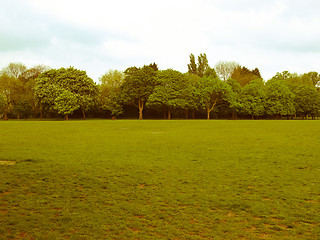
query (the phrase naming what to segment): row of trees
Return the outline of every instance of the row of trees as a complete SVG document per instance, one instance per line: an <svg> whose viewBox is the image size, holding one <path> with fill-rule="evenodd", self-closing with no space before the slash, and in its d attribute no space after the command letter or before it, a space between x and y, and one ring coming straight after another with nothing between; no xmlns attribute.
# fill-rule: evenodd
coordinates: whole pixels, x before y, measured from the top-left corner
<svg viewBox="0 0 320 240"><path fill-rule="evenodd" d="M196 62L195 56L191 54L187 73L182 73L173 69L159 70L155 63L138 68L130 67L123 72L112 69L100 77L98 85L85 72L72 67L68 68L53 69L43 66L38 66L28 69L22 64L12 63L2 69L0 77L0 109L4 119L10 117L25 118L32 116L51 116L57 114L64 115L67 120L70 114L79 113L85 118L88 111L98 116L104 116L109 115L115 118L120 115L127 116L131 109L136 107L139 119L143 118L145 110L151 112L151 117L158 117L162 115L169 119L174 115L187 118L204 117L210 119L213 114L228 117L236 118L240 116L253 118L270 117L276 118L297 116L304 118L310 116L314 118L320 114L320 94L319 90L320 76L316 71L300 75L287 72L277 73L270 81L264 82L257 68L250 70L234 62L218 62L213 69L209 66L206 54L200 54Z"/></svg>

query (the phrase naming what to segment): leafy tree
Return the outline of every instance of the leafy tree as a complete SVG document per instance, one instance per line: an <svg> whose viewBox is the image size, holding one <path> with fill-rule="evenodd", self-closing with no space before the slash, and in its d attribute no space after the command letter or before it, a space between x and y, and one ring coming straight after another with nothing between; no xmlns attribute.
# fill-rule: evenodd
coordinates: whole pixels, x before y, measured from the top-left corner
<svg viewBox="0 0 320 240"><path fill-rule="evenodd" d="M197 74L199 77L203 77L206 71L210 68L208 62L207 57L205 53L201 53L198 57L198 59Z"/></svg>
<svg viewBox="0 0 320 240"><path fill-rule="evenodd" d="M243 67L239 66L235 68L231 76L231 78L237 80L242 87L254 80L261 79L261 76L259 71L257 68L253 70L252 71L245 67Z"/></svg>
<svg viewBox="0 0 320 240"><path fill-rule="evenodd" d="M32 107L28 101L24 100L23 100L21 101L20 101L14 106L13 111L18 116L18 120L21 116L21 118L28 118L32 113Z"/></svg>
<svg viewBox="0 0 320 240"><path fill-rule="evenodd" d="M190 103L188 98L191 94L191 90L188 79L185 75L177 71L170 69L166 70L157 72L156 79L157 84L153 92L149 97L148 104L149 106L164 107L168 112L168 119L171 119L171 112L177 109L183 109L185 110L190 108Z"/></svg>
<svg viewBox="0 0 320 240"><path fill-rule="evenodd" d="M120 93L122 84L124 83L125 75L123 72L116 70L111 70L106 73L99 79L100 81L100 86L101 90L100 95L100 103L103 109L105 109L111 112L111 115L115 118L119 115L123 113L122 102L121 103Z"/></svg>
<svg viewBox="0 0 320 240"><path fill-rule="evenodd" d="M63 115L65 116L65 120L69 120L69 115L71 114L80 107L78 99L79 99L79 95L78 97L77 94L71 92L71 91L64 89L63 89L59 95L54 99L54 109L58 111L58 113Z"/></svg>
<svg viewBox="0 0 320 240"><path fill-rule="evenodd" d="M297 114L306 119L308 115L311 115L312 117L313 118L319 114L320 108L320 94L314 87L306 85L295 85L294 89L293 87L293 92L295 96L295 100L294 102Z"/></svg>
<svg viewBox="0 0 320 240"><path fill-rule="evenodd" d="M265 107L267 115L276 116L279 118L282 116L286 116L293 115L295 114L294 99L294 94L286 84L285 81L275 80L269 80L266 85L266 98Z"/></svg>
<svg viewBox="0 0 320 240"><path fill-rule="evenodd" d="M192 54L189 55L190 61L190 63L188 65L188 73L195 74L196 76L198 72L197 69L197 65L195 61L195 56Z"/></svg>
<svg viewBox="0 0 320 240"><path fill-rule="evenodd" d="M13 108L15 102L18 98L19 97L17 89L18 90L19 88L20 90L18 81L13 75L9 76L8 74L4 73L3 72L0 76L0 96L1 94L4 101L3 107L2 105L3 110L4 120L8 120L8 114Z"/></svg>
<svg viewBox="0 0 320 240"><path fill-rule="evenodd" d="M199 83L201 78L198 75L186 73L184 75L185 80L186 78L188 90L186 96L188 109L186 109L186 118L188 118L189 110L193 111L192 112L192 117L194 120L195 116L195 111L198 110L202 109L202 107L200 103L200 98ZM215 75L215 72L211 72L207 71L208 73L207 77L211 77L212 79Z"/></svg>
<svg viewBox="0 0 320 240"><path fill-rule="evenodd" d="M310 77L311 81L315 87L319 87L320 85L320 74L317 72L309 72L308 75Z"/></svg>
<svg viewBox="0 0 320 240"><path fill-rule="evenodd" d="M219 61L215 66L215 70L218 75L222 80L226 81L230 78L235 69L240 66L239 64L233 61Z"/></svg>
<svg viewBox="0 0 320 240"><path fill-rule="evenodd" d="M199 82L199 87L198 85L199 90L200 102L202 109L205 109L207 113L207 119L210 119L210 113L224 104L229 104L233 102L234 100L232 95L232 91L231 86L227 84L227 83L216 78L206 77L202 77L200 81Z"/></svg>
<svg viewBox="0 0 320 240"><path fill-rule="evenodd" d="M157 64L155 62L149 65L154 71L158 71L159 70Z"/></svg>
<svg viewBox="0 0 320 240"><path fill-rule="evenodd" d="M63 112L61 107L55 106L58 104L62 105L62 100L66 100L66 104L74 103L73 99L76 97L77 99L77 104L75 104L73 108L69 107L70 111L66 110L65 112L70 112L72 109L72 112L78 109L81 109L83 114L83 118L85 118L85 111L89 109L94 106L98 99L98 88L92 79L88 77L85 71L78 70L72 67L67 69L63 68L57 69L52 69L43 73L36 79L35 92L35 98L37 102L41 107L41 113L43 109L54 109L59 112ZM70 91L73 95L66 93L66 91ZM58 101L55 100L62 94ZM65 115L71 113L62 113Z"/></svg>
<svg viewBox="0 0 320 240"><path fill-rule="evenodd" d="M207 75L210 75L210 71L208 72L206 71L210 68L208 64L208 62L207 57L205 53L201 53L198 57L198 63L196 64L195 60L195 56L192 54L190 54L190 62L188 65L188 73L195 74L199 76L200 77L205 76L203 75L207 72Z"/></svg>
<svg viewBox="0 0 320 240"><path fill-rule="evenodd" d="M236 119L237 117L237 113L241 112L242 106L240 99L241 95L242 88L241 86L236 80L229 78L226 82L229 86L230 84L233 94L234 98L233 105L232 103L229 107L232 112L232 119Z"/></svg>
<svg viewBox="0 0 320 240"><path fill-rule="evenodd" d="M143 119L143 111L145 104L149 97L152 93L155 86L155 78L156 72L149 66L145 66L141 68L132 67L128 68L125 72L125 80L121 87L121 98L124 103L132 105L139 109L139 120Z"/></svg>
<svg viewBox="0 0 320 240"><path fill-rule="evenodd" d="M264 84L262 80L252 80L252 81L242 88L240 99L241 106L242 110L242 113L247 114L252 116L252 120L254 117L261 116L265 113L265 99L266 97L264 88Z"/></svg>
<svg viewBox="0 0 320 240"><path fill-rule="evenodd" d="M0 111L1 113L5 111L4 110L6 105L5 99L1 93L0 95Z"/></svg>

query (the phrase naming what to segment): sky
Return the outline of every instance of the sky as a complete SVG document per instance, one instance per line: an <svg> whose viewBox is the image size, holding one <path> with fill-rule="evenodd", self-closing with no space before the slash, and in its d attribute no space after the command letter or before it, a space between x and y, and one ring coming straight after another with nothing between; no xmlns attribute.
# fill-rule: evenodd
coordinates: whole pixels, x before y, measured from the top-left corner
<svg viewBox="0 0 320 240"><path fill-rule="evenodd" d="M320 1L315 0L204 0L91 0L1 0L0 15L0 69L12 62L24 63L28 68L40 64L55 68L74 66L78 69L86 71L89 77L98 82L100 77L109 70L124 70L129 67L146 65L155 62L161 70L170 68L186 73L190 54L193 53L196 57L201 53L206 53L210 66L214 67L218 61L234 61L250 69L258 68L263 78L267 81L278 72L287 71L300 74L312 71L320 72Z"/></svg>

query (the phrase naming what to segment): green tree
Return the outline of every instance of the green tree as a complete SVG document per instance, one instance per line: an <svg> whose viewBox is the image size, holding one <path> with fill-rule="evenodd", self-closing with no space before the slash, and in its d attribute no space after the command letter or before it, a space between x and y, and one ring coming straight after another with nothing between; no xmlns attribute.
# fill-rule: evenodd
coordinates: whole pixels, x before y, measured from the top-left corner
<svg viewBox="0 0 320 240"><path fill-rule="evenodd" d="M61 107L57 107L56 105L59 104L61 105L63 100L66 100L66 104L74 103L73 99L76 97L77 99L77 104L74 105L74 108L68 107L73 111L72 112L78 109L81 109L83 114L83 118L85 118L85 111L91 108L98 100L98 87L91 78L88 77L85 71L78 70L72 67L67 69L63 68L57 69L52 69L43 73L36 79L35 92L35 96L36 102L41 106L41 112L45 109L50 110L54 109L60 112ZM59 101L55 101L58 97ZM67 91L71 92L71 94L66 92ZM59 97L62 94L60 98Z"/></svg>
<svg viewBox="0 0 320 240"><path fill-rule="evenodd" d="M158 71L156 77L156 82L157 84L153 92L149 97L148 106L152 106L165 108L168 112L168 119L171 119L171 112L177 109L182 109L186 110L190 108L189 96L191 95L191 90L188 79L185 75L177 71L170 69L162 71Z"/></svg>
<svg viewBox="0 0 320 240"><path fill-rule="evenodd" d="M212 69L211 72L207 70L210 69L208 62L207 57L205 53L201 53L198 57L198 63L196 64L195 60L195 56L192 54L190 54L190 62L188 65L188 73L195 74L199 76L200 77L204 76L207 71L207 75L210 75L210 72L212 75Z"/></svg>
<svg viewBox="0 0 320 240"><path fill-rule="evenodd" d="M294 102L297 115L298 114L303 118L307 118L309 114L310 115L314 118L319 114L320 108L320 94L314 87L306 85L295 85L293 88L293 92L295 96L295 100Z"/></svg>
<svg viewBox="0 0 320 240"><path fill-rule="evenodd" d="M242 87L254 80L262 79L259 71L257 68L253 70L249 70L248 68L239 66L235 68L231 76L231 78L237 80Z"/></svg>
<svg viewBox="0 0 320 240"><path fill-rule="evenodd" d="M13 113L15 113L18 117L17 116L18 120L20 117L23 118L28 118L32 113L32 108L31 104L27 101L25 100L21 100L23 101L20 101L16 104L15 105L13 109Z"/></svg>
<svg viewBox="0 0 320 240"><path fill-rule="evenodd" d="M69 115L73 113L76 110L80 108L79 101L78 102L79 96L78 97L77 94L71 92L71 91L64 89L63 89L55 99L54 102L54 109L57 110L59 114L61 114L65 116L65 120L69 120Z"/></svg>
<svg viewBox="0 0 320 240"><path fill-rule="evenodd" d="M119 115L123 113L122 102L121 103L120 93L122 84L124 83L125 75L123 72L116 70L111 70L107 72L103 75L103 76L99 78L100 84L100 103L103 109L110 111L113 118L115 118Z"/></svg>
<svg viewBox="0 0 320 240"><path fill-rule="evenodd" d="M314 72L309 72L308 75L310 77L311 81L315 87L319 87L320 85L320 74L317 72L312 71Z"/></svg>
<svg viewBox="0 0 320 240"><path fill-rule="evenodd" d="M266 84L266 92L265 90L266 96L265 109L267 114L273 116L277 116L275 117L281 118L281 116L286 116L293 115L295 114L294 99L294 95L293 93L283 80L269 80Z"/></svg>
<svg viewBox="0 0 320 240"><path fill-rule="evenodd" d="M252 119L256 117L261 116L265 113L265 100L266 96L265 93L264 84L262 80L252 80L252 81L243 87L241 92L240 99L241 106L242 110L242 113L246 114L251 115Z"/></svg>
<svg viewBox="0 0 320 240"><path fill-rule="evenodd" d="M197 65L195 61L195 56L191 53L189 56L190 60L190 63L188 65L188 73L195 74L196 76L198 72L197 69Z"/></svg>
<svg viewBox="0 0 320 240"><path fill-rule="evenodd" d="M2 95L4 102L3 106L3 110L4 120L8 120L8 114L13 108L14 104L17 100L19 96L18 94L18 90L20 89L18 80L13 76L9 76L8 74L4 73L3 72L0 76L0 95Z"/></svg>
<svg viewBox="0 0 320 240"><path fill-rule="evenodd" d="M132 105L138 108L139 112L139 120L143 119L143 111L145 104L149 97L152 93L155 86L155 78L156 72L149 66L145 66L141 68L132 67L128 68L125 72L125 80L121 87L121 98L124 103Z"/></svg>
<svg viewBox="0 0 320 240"><path fill-rule="evenodd" d="M207 113L207 119L210 119L210 113L224 104L232 104L234 100L233 98L231 86L227 84L227 83L216 78L206 77L202 77L200 81L199 82L198 88L199 90L200 102L202 109L205 109Z"/></svg>
<svg viewBox="0 0 320 240"><path fill-rule="evenodd" d="M233 97L234 101L230 105L229 107L232 112L232 119L237 119L237 115L240 111L241 113L242 105L240 100L242 88L241 86L236 80L229 78L226 82L229 86L230 84L233 93Z"/></svg>

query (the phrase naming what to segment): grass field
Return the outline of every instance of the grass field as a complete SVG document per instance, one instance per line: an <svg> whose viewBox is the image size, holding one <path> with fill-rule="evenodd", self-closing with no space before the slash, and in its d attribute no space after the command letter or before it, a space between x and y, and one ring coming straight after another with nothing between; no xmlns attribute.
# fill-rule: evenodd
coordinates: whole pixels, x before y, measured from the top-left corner
<svg viewBox="0 0 320 240"><path fill-rule="evenodd" d="M110 121L89 120L85 121L0 121L0 239L274 239L320 239L320 121L232 121L218 120L176 121L146 120L142 121L128 120Z"/></svg>

